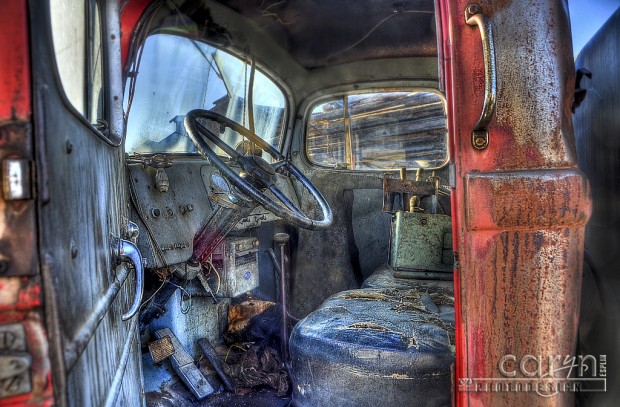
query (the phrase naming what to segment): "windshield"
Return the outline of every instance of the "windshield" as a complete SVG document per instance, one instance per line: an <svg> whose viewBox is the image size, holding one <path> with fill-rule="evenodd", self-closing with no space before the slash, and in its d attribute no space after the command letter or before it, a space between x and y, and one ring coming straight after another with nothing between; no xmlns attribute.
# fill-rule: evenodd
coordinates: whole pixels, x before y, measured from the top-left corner
<svg viewBox="0 0 620 407"><path fill-rule="evenodd" d="M185 131L183 120L186 113L194 109L214 110L249 129L249 113L248 99L251 70L251 63L210 45L185 37L167 34L155 34L146 39L137 72L129 72L129 77L135 76L135 87L131 95L131 80L127 81L125 96L125 110L128 114L127 123L126 152L131 153L195 153L195 147ZM286 115L286 99L281 89L260 70L256 69L252 94L255 129L256 134L275 147L279 147ZM218 123L210 122L208 127L230 145L234 146L243 140L238 134L229 129L220 135ZM224 154L220 149L215 151Z"/></svg>

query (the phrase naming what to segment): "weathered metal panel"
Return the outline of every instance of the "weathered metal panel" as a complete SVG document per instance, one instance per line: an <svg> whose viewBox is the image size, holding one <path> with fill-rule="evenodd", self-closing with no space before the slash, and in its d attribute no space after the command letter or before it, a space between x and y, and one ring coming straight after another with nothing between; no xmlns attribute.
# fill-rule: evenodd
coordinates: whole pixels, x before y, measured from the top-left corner
<svg viewBox="0 0 620 407"><path fill-rule="evenodd" d="M585 225L590 215L590 207L588 183L583 173L574 169L560 170L499 172L490 174L468 174L465 179L467 193L466 224L469 231L512 229L539 229L543 227L578 226Z"/></svg>
<svg viewBox="0 0 620 407"><path fill-rule="evenodd" d="M100 405L142 405L141 380L137 318L132 321L121 321L121 316L133 301L135 281L133 274L127 278L94 330L93 336L80 334L123 268L113 269L109 249L112 236L120 237L122 228L128 217L123 149L100 133L75 111L64 95L56 70L50 31L49 4L31 1L30 24L32 32L32 64L35 107L38 166L42 182L38 183L40 198L38 207L41 257L44 261L44 271L48 329L55 334L50 336L57 403L79 406ZM110 40L118 39L118 32L111 27Z"/></svg>
<svg viewBox="0 0 620 407"><path fill-rule="evenodd" d="M390 260L390 266L398 270L441 271L452 272L453 265L451 257L452 245L451 237L452 229L451 217L446 215L430 214L419 212L406 212L400 211L396 212L392 228ZM448 251L450 255L448 262L444 262L444 251ZM446 238L450 239L445 245Z"/></svg>
<svg viewBox="0 0 620 407"><path fill-rule="evenodd" d="M135 204L140 212L140 219L147 223L151 233L147 233L146 227L140 222L140 226L143 231L138 238L138 246L147 261L148 267L164 267L163 261L167 264L176 264L187 261L193 254L193 238L203 225L205 225L213 213L212 203L206 198L208 194L207 185L210 185L210 177L213 171L213 167L204 165L204 161L200 159L176 159L171 167L164 169L169 179L170 191L163 193L155 188L155 168L143 168L142 164L133 164L129 166L129 182L135 197ZM152 246L150 234L160 247L156 250ZM161 253L161 258L155 256L156 251Z"/></svg>
<svg viewBox="0 0 620 407"><path fill-rule="evenodd" d="M527 355L572 355L575 351L583 254L583 229L590 211L586 180L576 169L570 107L573 95L574 71L566 1L523 2L514 0L481 2L482 14L489 18L493 29L497 68L497 101L495 115L489 126L489 146L479 151L472 146L472 131L481 111L485 94L485 70L479 29L466 24L464 12L469 3L461 0L441 3L443 46L450 119L452 160L456 163L456 183L453 193L454 246L459 260L455 275L457 334L456 398L458 405L512 406L533 405L550 406L571 405L574 394L565 392L542 398L535 392L459 391L459 385L466 386L468 378L503 378L498 365L504 355L515 355L517 359Z"/></svg>

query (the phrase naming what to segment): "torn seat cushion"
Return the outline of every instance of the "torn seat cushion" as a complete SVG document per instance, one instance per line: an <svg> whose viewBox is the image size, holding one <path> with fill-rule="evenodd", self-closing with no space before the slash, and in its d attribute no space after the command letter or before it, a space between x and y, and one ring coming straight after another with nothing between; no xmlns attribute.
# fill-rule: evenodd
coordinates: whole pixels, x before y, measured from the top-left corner
<svg viewBox="0 0 620 407"><path fill-rule="evenodd" d="M326 300L319 308L297 324L291 335L290 347L295 405L301 406L442 406L451 404L451 365L454 361L454 304L452 284L446 285L402 289L388 288L368 288L341 292Z"/></svg>

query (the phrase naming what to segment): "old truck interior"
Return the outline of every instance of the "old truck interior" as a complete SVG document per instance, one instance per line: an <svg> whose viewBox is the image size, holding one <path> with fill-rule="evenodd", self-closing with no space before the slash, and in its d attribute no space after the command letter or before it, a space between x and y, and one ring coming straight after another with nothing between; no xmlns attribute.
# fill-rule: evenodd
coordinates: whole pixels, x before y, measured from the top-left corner
<svg viewBox="0 0 620 407"><path fill-rule="evenodd" d="M134 33L125 68L126 161L132 221L139 232L135 241L144 259L144 296L139 311L145 393L149 405L201 401L211 405L243 405L288 405L293 394L296 405L411 405L411 394L420 394L416 405L445 405L451 401L450 368L455 355L450 190L447 186L448 143L445 99L440 86L434 1L376 2L372 3L230 1L214 2L154 2L142 17Z"/></svg>
<svg viewBox="0 0 620 407"><path fill-rule="evenodd" d="M0 51L6 73L0 85L10 84L17 92L8 105L0 86L0 147L4 185L0 208L0 357L14 362L0 364L0 404L79 406L320 406L571 405L575 394L479 390L474 380L503 379L501 358L576 354L585 225L591 213L587 178L577 168L571 114L575 78L566 1L541 1L339 0L14 0L0 16L1 43L15 45Z"/></svg>

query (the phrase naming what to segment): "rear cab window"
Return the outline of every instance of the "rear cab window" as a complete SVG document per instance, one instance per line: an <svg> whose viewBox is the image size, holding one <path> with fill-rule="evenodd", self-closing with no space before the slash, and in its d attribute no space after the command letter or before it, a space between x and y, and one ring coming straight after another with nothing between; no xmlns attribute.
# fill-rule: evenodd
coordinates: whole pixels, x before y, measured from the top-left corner
<svg viewBox="0 0 620 407"><path fill-rule="evenodd" d="M306 148L306 155L310 162L318 166L354 170L387 170L403 168L412 169L420 168L431 169L442 167L448 160L448 139L445 98L439 93L432 90L408 90L404 90L339 95L324 99L312 105L307 121L305 142Z"/></svg>

